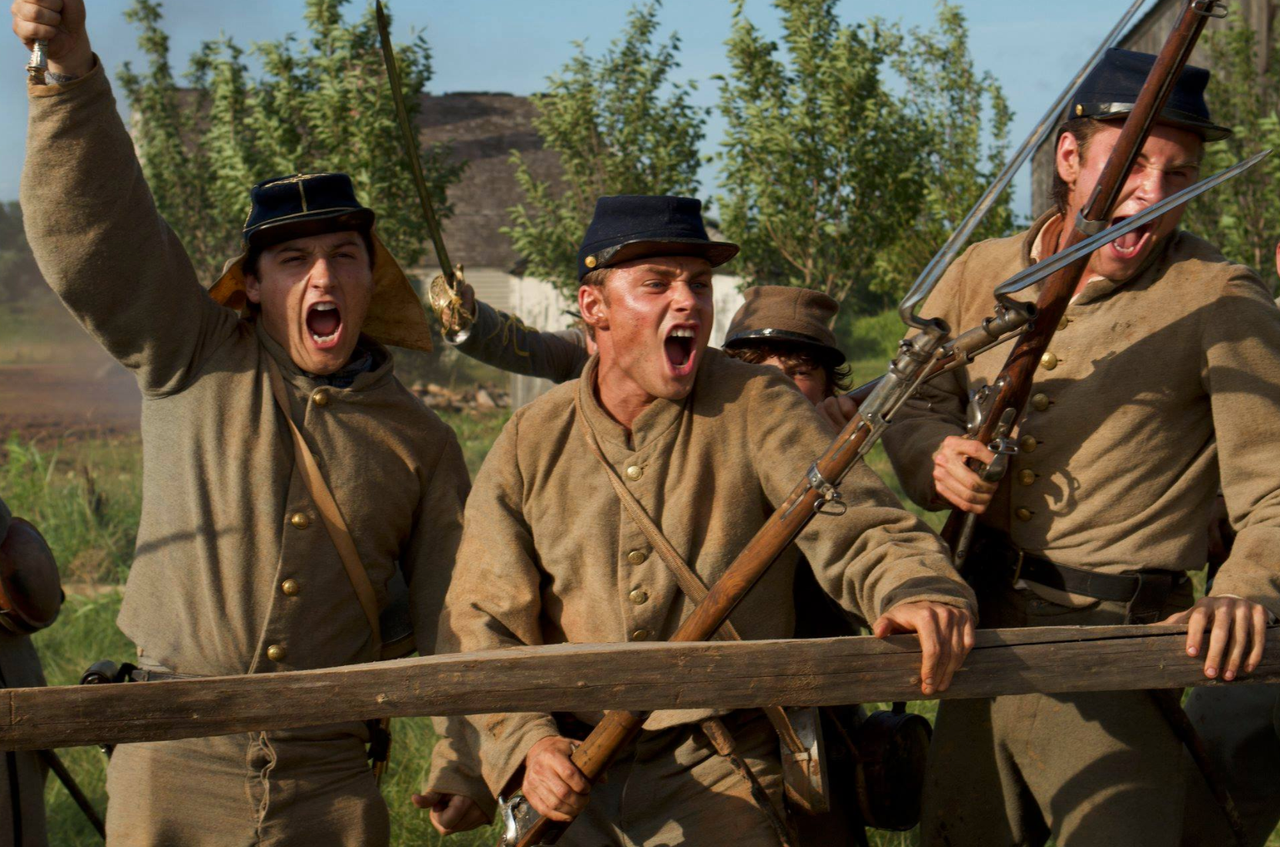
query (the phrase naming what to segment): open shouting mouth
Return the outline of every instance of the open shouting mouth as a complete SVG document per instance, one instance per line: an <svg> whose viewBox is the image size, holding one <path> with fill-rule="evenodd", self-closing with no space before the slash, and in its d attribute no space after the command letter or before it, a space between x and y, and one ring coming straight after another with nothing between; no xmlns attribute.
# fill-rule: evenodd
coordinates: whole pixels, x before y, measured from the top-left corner
<svg viewBox="0 0 1280 847"><path fill-rule="evenodd" d="M1108 246L1115 257L1125 261L1137 258L1148 243L1159 219L1148 222L1111 242ZM1118 215L1110 222L1112 226L1120 223L1131 216L1125 215Z"/></svg>
<svg viewBox="0 0 1280 847"><path fill-rule="evenodd" d="M698 328L696 324L680 324L670 328L663 343L666 360L672 374L678 377L683 377L693 372L697 352L696 347L697 332Z"/></svg>
<svg viewBox="0 0 1280 847"><path fill-rule="evenodd" d="M322 350L329 349L337 346L340 340L342 332L342 319L341 312L336 303L330 301L314 303L309 307L306 316L306 325L307 331L316 347Z"/></svg>

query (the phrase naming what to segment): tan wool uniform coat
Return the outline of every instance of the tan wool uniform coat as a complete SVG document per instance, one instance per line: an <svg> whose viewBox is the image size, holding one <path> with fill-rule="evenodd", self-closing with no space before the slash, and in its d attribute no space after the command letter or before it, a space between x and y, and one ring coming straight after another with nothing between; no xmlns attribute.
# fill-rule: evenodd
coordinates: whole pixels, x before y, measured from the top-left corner
<svg viewBox="0 0 1280 847"><path fill-rule="evenodd" d="M709 348L690 394L683 402L657 400L626 431L603 411L594 397L595 359L579 380L562 385L517 412L501 433L478 475L468 508L464 538L440 636L455 639L463 650L563 642L621 642L668 638L693 608L640 529L628 517L584 436L589 426L610 464L679 552L707 584L713 584L830 442L831 434L807 400L777 370L743 363ZM822 586L845 607L873 618L900 602L930 600L969 608L973 594L954 572L938 538L904 509L864 464L852 469L841 490L851 507L843 517L817 516L797 540ZM470 719L481 739L483 773L495 793L503 787L537 739L561 733L550 714L500 714ZM791 546L732 614L735 627L747 639L790 637L794 627L792 584L798 551ZM704 711L656 712L645 725L650 733L680 729L709 715ZM637 801L614 822L630 828L611 837L648 844L641 835L650 824ZM627 785L626 777L610 778L604 793ZM625 796L639 799L650 789L630 785ZM595 724L600 714L579 714L577 720Z"/></svg>
<svg viewBox="0 0 1280 847"><path fill-rule="evenodd" d="M469 477L452 430L395 380L389 353L370 339L361 340L379 363L347 388L329 387L301 371L256 322L215 304L201 288L180 242L157 213L100 64L90 75L64 86L33 87L22 198L27 234L42 272L63 301L107 350L134 372L142 390L143 504L137 548L118 625L136 643L140 665L194 676L284 671L368 662L377 658L370 627L294 460L291 435L269 387L268 360L274 361L284 376L292 418L304 434L347 522L382 607L397 566L407 580L419 650L430 654L458 542ZM114 844L379 844L388 840L386 810L365 759L363 723L308 730L117 747L109 773L108 829Z"/></svg>
<svg viewBox="0 0 1280 847"><path fill-rule="evenodd" d="M1220 481L1239 538L1212 591L1247 598L1280 613L1280 315L1254 272L1226 261L1209 243L1179 231L1135 278L1123 283L1096 278L1073 300L1035 377L1030 403L1017 432L1022 448L981 524L1008 535L1016 546L1062 565L1119 574L1149 569L1189 571L1205 566L1210 508ZM1033 844L1046 827L1063 843L1172 844L1179 840L1182 763L1180 747L1144 692L999 698L943 704L936 729L923 823L925 844ZM884 435L886 448L910 496L922 505L940 507L931 479L931 457L946 436L963 434L968 392L994 379L1007 355L1003 349L925 387ZM1053 248L1036 242L1050 215L1020 235L974 245L955 263L924 306L921 314L945 319L958 332L978 324L994 308L993 288ZM983 577L981 560L973 562L985 626L1120 623L1125 604L1097 601L995 576ZM1166 615L1191 602L1188 584L1171 599ZM989 797L1005 796L1006 816L990 814Z"/></svg>
<svg viewBox="0 0 1280 847"><path fill-rule="evenodd" d="M0 847L45 847L47 840L44 794L47 771L36 752L5 752L0 763ZM16 634L0 627L0 688L23 688L44 686L45 682L40 661L30 637ZM0 542L7 535L11 514L4 501L0 499Z"/></svg>

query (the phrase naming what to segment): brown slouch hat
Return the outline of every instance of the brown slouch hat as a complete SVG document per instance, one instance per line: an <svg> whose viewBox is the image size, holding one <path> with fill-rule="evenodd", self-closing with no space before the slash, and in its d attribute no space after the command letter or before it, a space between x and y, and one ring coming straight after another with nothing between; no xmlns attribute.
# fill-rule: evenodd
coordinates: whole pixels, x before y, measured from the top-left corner
<svg viewBox="0 0 1280 847"><path fill-rule="evenodd" d="M756 286L745 289L744 302L731 321L724 344L725 349L748 347L761 342L782 342L810 346L821 357L832 360L835 365L843 364L847 358L837 346L836 339L829 325L839 310L839 304L827 294L807 288L784 286Z"/></svg>

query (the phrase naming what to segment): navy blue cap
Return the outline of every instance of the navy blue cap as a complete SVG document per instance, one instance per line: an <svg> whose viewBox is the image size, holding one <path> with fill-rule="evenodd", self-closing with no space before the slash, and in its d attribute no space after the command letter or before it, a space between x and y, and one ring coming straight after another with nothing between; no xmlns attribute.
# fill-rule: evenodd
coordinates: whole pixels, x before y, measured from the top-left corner
<svg viewBox="0 0 1280 847"><path fill-rule="evenodd" d="M661 256L690 255L705 258L715 267L725 264L739 252L738 244L710 240L701 213L701 200L675 196L619 195L599 198L593 217L578 252L578 271L580 280L590 271L615 265L635 259Z"/></svg>
<svg viewBox="0 0 1280 847"><path fill-rule="evenodd" d="M246 245L261 248L299 237L346 230L369 231L375 219L374 212L361 204L356 198L351 178L345 173L317 173L278 177L258 183L250 190L251 208L243 229L242 237Z"/></svg>
<svg viewBox="0 0 1280 847"><path fill-rule="evenodd" d="M1068 118L1086 117L1101 120L1122 118L1131 113L1143 86L1155 63L1157 56L1111 47L1080 85L1069 108ZM1213 124L1204 95L1210 76L1208 69L1187 65L1183 69L1159 117L1160 122L1196 132L1206 141L1222 140L1232 134L1231 129Z"/></svg>

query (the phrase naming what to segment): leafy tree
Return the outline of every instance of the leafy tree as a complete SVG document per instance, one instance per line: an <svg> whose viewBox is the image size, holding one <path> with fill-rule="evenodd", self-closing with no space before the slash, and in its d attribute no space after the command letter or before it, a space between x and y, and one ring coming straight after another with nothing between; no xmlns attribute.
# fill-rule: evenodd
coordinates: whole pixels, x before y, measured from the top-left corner
<svg viewBox="0 0 1280 847"><path fill-rule="evenodd" d="M310 37L302 44L294 37L252 45L249 54L262 62L261 76L251 76L244 51L228 37L208 42L191 58L186 89L174 81L159 0L136 0L125 16L140 28L139 46L150 62L146 73L136 73L127 63L119 77L134 115L134 131L145 175L161 211L185 245L200 276L208 281L219 273L225 260L239 251L249 185L266 178L297 172L342 171L350 174L362 199L378 212L378 234L403 264L411 267L423 258L427 241L412 180L404 160L371 4L356 22L345 21L341 13L348 0L307 0L305 15ZM422 94L432 74L430 50L421 34L413 43L396 49L410 120L419 114ZM448 162L448 148L432 144L422 151L424 172L439 215L448 217L447 188L458 180L466 164Z"/></svg>
<svg viewBox="0 0 1280 847"><path fill-rule="evenodd" d="M1261 149L1280 147L1280 35L1265 46L1265 63L1260 68L1258 34L1245 22L1207 35L1206 44L1213 74L1207 96L1217 123L1235 128L1235 134L1226 141L1207 144L1202 171L1206 176L1237 163ZM1184 226L1211 241L1229 258L1255 268L1275 291L1276 285L1274 254L1280 235L1280 159L1273 155L1252 169L1250 173L1213 191L1190 204Z"/></svg>
<svg viewBox="0 0 1280 847"><path fill-rule="evenodd" d="M690 102L695 84L670 82L670 73L678 67L679 37L673 34L666 42L657 43L659 1L631 9L624 31L598 59L588 55L584 42L575 42L576 54L548 83L548 92L533 97L538 113L533 122L546 148L558 153L562 176L557 182L537 180L518 151L511 156L524 201L509 210L513 223L500 231L510 236L530 275L550 281L568 295L578 287L576 253L599 196L614 194L697 194L700 144L704 137L705 113Z"/></svg>
<svg viewBox="0 0 1280 847"><path fill-rule="evenodd" d="M729 47L731 71L722 83L720 108L729 126L720 156L723 194L718 200L726 234L744 246L739 268L750 284L790 284L820 289L846 303L846 311L875 312L896 301L1004 162L1011 112L992 74L974 71L964 17L955 5L940 3L937 30L903 32L875 18L861 25L841 25L834 0L774 0L782 16L784 53L746 18L739 0ZM1004 233L1013 223L1007 195L990 215L979 236Z"/></svg>
<svg viewBox="0 0 1280 847"><path fill-rule="evenodd" d="M750 284L790 284L822 290L839 300L867 287L874 274L875 260L919 216L923 174L919 151L926 143L925 127L887 90L881 74L901 47L901 34L877 20L858 26L840 25L833 0L775 0L774 5L782 14L784 56L745 16L742 0L737 1L728 49L731 72L722 79L720 108L729 125L719 156L723 194L717 200L725 234L743 246L738 268Z"/></svg>
<svg viewBox="0 0 1280 847"><path fill-rule="evenodd" d="M923 125L929 143L922 151L924 203L913 225L906 229L888 251L878 256L871 290L897 302L1004 167L1009 149L1009 129L1013 114L993 73L975 71L964 14L959 7L943 0L938 5L937 29L929 31L912 30L904 51L894 61L894 67L906 82L906 109ZM972 242L1012 234L1015 223L1009 190L999 197L973 235Z"/></svg>

